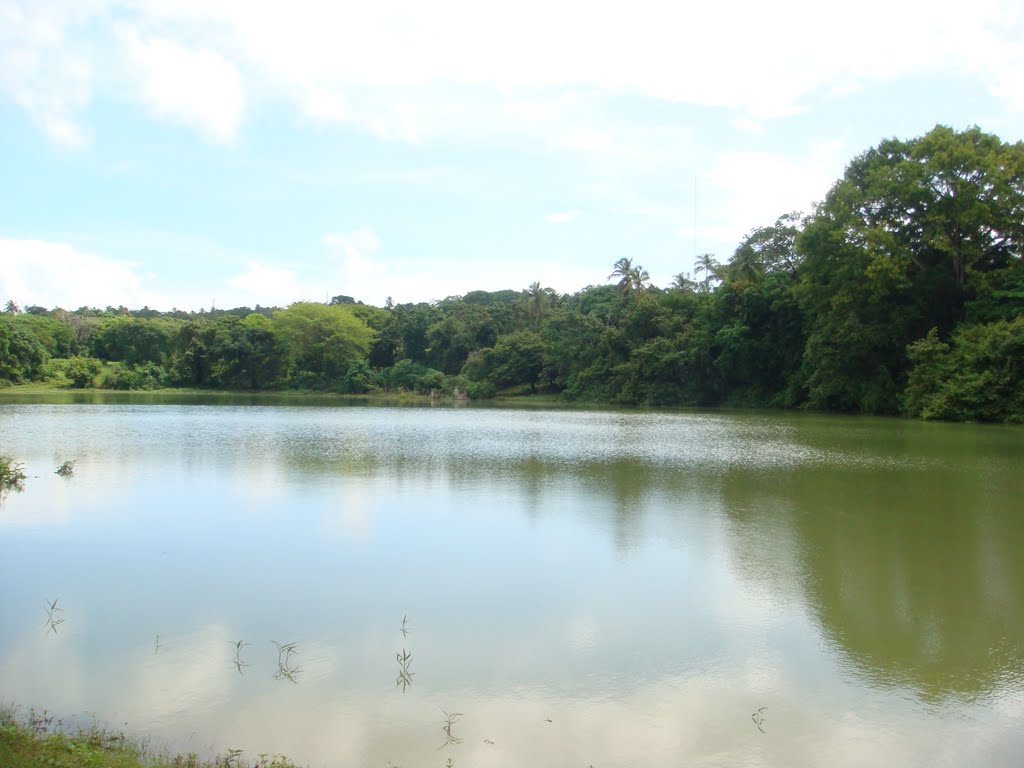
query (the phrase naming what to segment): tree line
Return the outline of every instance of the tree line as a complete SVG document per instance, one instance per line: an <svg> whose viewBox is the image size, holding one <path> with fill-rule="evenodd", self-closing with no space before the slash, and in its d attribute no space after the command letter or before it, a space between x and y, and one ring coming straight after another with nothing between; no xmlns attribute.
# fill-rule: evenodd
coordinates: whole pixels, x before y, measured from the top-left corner
<svg viewBox="0 0 1024 768"><path fill-rule="evenodd" d="M635 258L624 257L613 265L607 283L564 295L534 283L524 290L476 291L431 303L367 306L341 295L324 304L300 302L281 309L263 307L192 313L119 308L67 310L17 306L11 299L0 317L0 381L15 382L51 379L79 387L142 389L168 386L254 390L297 389L359 394L378 391L445 392L484 398L497 394L555 393L568 400L645 405L779 407L959 420L1024 422L1024 143L1009 144L975 127L961 132L940 126L913 140L887 139L854 159L812 214L788 213L748 234L724 263L707 253L698 257L694 275L681 273L665 288L656 287Z"/></svg>

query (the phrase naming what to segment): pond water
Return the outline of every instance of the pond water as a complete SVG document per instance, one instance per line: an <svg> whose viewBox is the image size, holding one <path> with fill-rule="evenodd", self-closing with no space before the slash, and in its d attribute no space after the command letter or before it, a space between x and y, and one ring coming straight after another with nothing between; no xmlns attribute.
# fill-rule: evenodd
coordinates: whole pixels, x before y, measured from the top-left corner
<svg viewBox="0 0 1024 768"><path fill-rule="evenodd" d="M1024 747L1024 433L1022 429L796 415L485 408L192 404L0 404L0 451L22 461L30 478L0 506L0 700L120 727L173 750L283 754L309 766L712 766L1018 766ZM70 479L53 473L68 458L78 462Z"/></svg>

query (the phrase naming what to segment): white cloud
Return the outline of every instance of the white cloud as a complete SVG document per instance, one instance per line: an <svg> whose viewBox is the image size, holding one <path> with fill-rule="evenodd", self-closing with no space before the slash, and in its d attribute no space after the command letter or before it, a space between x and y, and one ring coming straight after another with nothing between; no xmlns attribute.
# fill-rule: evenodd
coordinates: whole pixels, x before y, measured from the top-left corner
<svg viewBox="0 0 1024 768"><path fill-rule="evenodd" d="M341 3L326 5L316 0L297 0L285 6L234 1L212 5L201 2L159 2L146 5L146 13L156 19L230 30L237 46L275 83L335 89L361 85L377 89L445 83L502 89L595 86L609 92L639 93L661 100L730 108L764 119L794 113L807 96L840 81L848 86L922 72L967 70L981 72L1009 94L1009 65L1020 62L1019 17L1011 2L979 0L966 16L959 1L937 0L924 15L914 5L865 0L854 13L802 0L771 4L729 2L700 6L655 0L640 0L626 7L571 0L553 5L542 0L527 0L503 10L462 0L376 4Z"/></svg>
<svg viewBox="0 0 1024 768"><path fill-rule="evenodd" d="M34 304L50 308L58 306L71 310L84 305L93 306L165 307L170 305L161 296L146 287L147 278L139 273L135 264L110 259L77 250L69 244L30 240L0 239L0 296L14 300L23 307Z"/></svg>
<svg viewBox="0 0 1024 768"><path fill-rule="evenodd" d="M236 135L245 107L245 94L241 78L235 66L218 52L207 48L189 48L167 38L152 36L145 39L134 26L119 24L114 31L132 67L137 71L141 100L158 116L172 118L199 130L209 139L218 143L230 143Z"/></svg>
<svg viewBox="0 0 1024 768"><path fill-rule="evenodd" d="M733 122L734 126L739 130L745 133L752 134L760 134L764 132L764 128L763 124L745 117L738 117Z"/></svg>
<svg viewBox="0 0 1024 768"><path fill-rule="evenodd" d="M577 210L571 210L569 211L549 213L544 216L544 220L551 224L563 224L568 223L578 218L581 212Z"/></svg>
<svg viewBox="0 0 1024 768"><path fill-rule="evenodd" d="M311 297L303 294L298 284L294 270L279 268L257 261L252 261L245 272L228 279L227 284L238 291L229 303L253 307L257 304L275 306L285 306L293 302Z"/></svg>
<svg viewBox="0 0 1024 768"><path fill-rule="evenodd" d="M76 120L77 113L87 105L91 97L93 77L92 59L85 47L66 37L65 31L74 14L72 8L62 3L29 4L25 6L0 0L0 93L6 93L37 122L51 140L61 145L75 147L87 142L87 134ZM89 11L90 4L86 3L79 10L84 13Z"/></svg>
<svg viewBox="0 0 1024 768"><path fill-rule="evenodd" d="M560 292L575 292L585 285L605 283L608 267L584 267L562 264L552 259L540 259L511 261L479 259L439 263L433 260L411 256L401 256L380 264L377 270L359 275L349 274L340 276L344 287L341 292L368 303L381 306L389 295L397 303L435 301L454 295L463 295L474 290L525 289L530 282L537 280L545 287L550 287Z"/></svg>
<svg viewBox="0 0 1024 768"><path fill-rule="evenodd" d="M370 274L382 272L384 267L374 262L372 256L380 248L381 244L374 232L367 228L361 228L350 232L328 233L321 238L322 244L332 252L338 252L343 256L344 279L355 279L364 278Z"/></svg>
<svg viewBox="0 0 1024 768"><path fill-rule="evenodd" d="M198 127L216 141L228 141L236 133L246 100L237 62L260 91L291 101L310 118L348 123L392 140L421 141L425 124L460 135L477 121L469 114L546 90L589 90L600 95L642 95L658 101L718 107L735 111L739 120L766 120L800 112L817 96L911 75L974 73L1008 109L1024 110L1024 30L1018 5L1007 0L977 0L966 15L959 0L935 0L924 15L915 4L865 0L855 11L804 0L784 0L780 3L727 2L699 5L643 0L624 6L569 0L557 3L529 0L501 9L464 0L378 4L295 0L285 5L234 0L155 0L129 3L133 27L110 20L126 17L122 3L11 3L0 4L0 18L6 25L4 87L54 135L74 136L75 116L89 100L90 72L99 55L85 56L78 40L96 28L82 23L93 16L108 24L145 79L140 96L153 111ZM604 124L577 125L574 142L584 151L606 150L608 135ZM542 115L537 123L522 119L517 128L527 133L551 122ZM117 79L117 72L103 72L105 80Z"/></svg>
<svg viewBox="0 0 1024 768"><path fill-rule="evenodd" d="M702 203L697 225L698 235L702 242L709 240L737 244L742 236L755 227L771 225L781 214L796 210L809 213L814 202L823 200L834 181L842 176L845 159L841 142L831 142L810 149L806 156L796 160L777 153L739 151L722 153L706 175L712 186L707 192L710 199ZM727 259L731 254L719 254L720 260Z"/></svg>

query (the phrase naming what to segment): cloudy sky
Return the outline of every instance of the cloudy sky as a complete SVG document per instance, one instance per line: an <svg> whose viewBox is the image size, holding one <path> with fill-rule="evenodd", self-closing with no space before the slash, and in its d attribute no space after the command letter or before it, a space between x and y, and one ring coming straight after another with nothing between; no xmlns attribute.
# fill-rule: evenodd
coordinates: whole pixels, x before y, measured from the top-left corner
<svg viewBox="0 0 1024 768"><path fill-rule="evenodd" d="M524 288L535 280L565 293L605 281L616 259L630 256L664 287L705 251L727 261L743 234L792 210L810 211L854 156L889 136L914 137L942 122L960 130L975 124L1011 142L1024 139L1024 5L1018 0L829 3L804 1L687 3L649 0L602 4L584 0L353 2L213 0L0 0L0 301L67 307L116 305L187 308L280 305L347 293L368 303L434 300L476 289Z"/></svg>

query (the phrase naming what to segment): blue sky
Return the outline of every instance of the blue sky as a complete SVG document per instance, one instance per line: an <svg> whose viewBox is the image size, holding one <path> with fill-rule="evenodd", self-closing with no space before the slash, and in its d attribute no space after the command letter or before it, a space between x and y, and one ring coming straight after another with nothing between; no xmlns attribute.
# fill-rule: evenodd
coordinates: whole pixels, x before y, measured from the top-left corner
<svg viewBox="0 0 1024 768"><path fill-rule="evenodd" d="M535 280L564 293L606 282L614 262L625 255L646 268L659 286L692 269L695 253L711 252L725 262L745 233L792 210L811 211L853 157L887 137L919 136L939 122L961 129L976 124L1010 142L1024 139L1024 3L999 0L832 4L812 2L686 4L640 0L601 7L593 2L313 2L265 3L237 0L0 0L0 300L54 307L124 305L158 309L279 305L347 293L370 304L435 300L477 289L524 288Z"/></svg>

